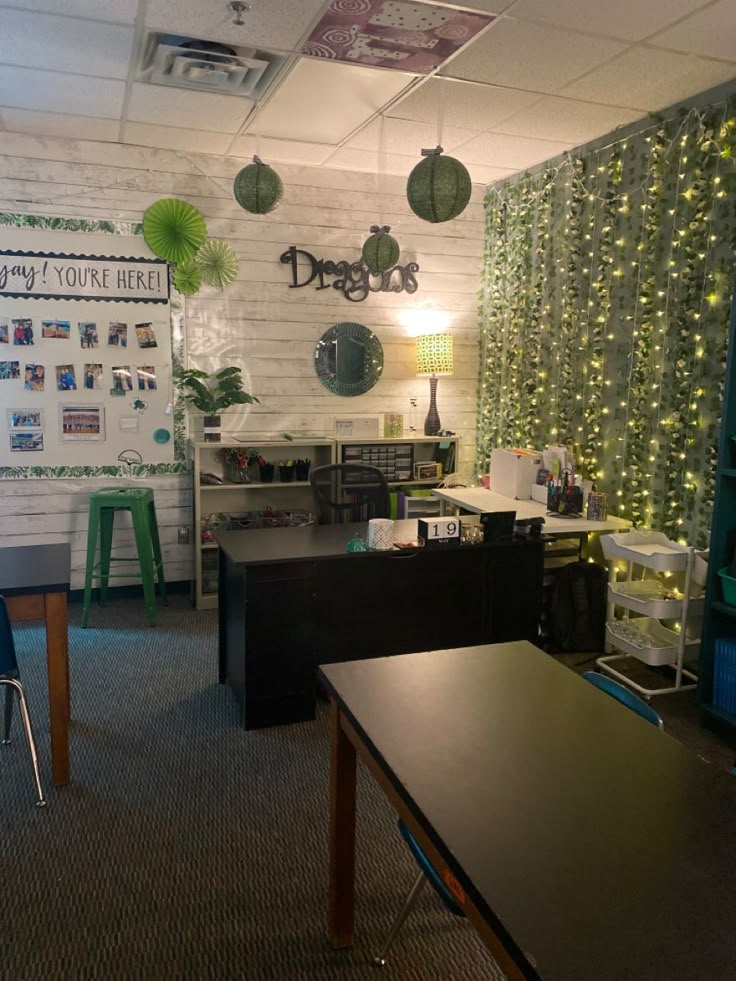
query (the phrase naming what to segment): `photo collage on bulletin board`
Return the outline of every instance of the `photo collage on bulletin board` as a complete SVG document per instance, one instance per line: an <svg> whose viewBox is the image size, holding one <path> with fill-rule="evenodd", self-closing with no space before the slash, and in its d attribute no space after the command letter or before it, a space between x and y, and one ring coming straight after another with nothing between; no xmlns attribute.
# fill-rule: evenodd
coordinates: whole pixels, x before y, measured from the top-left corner
<svg viewBox="0 0 736 981"><path fill-rule="evenodd" d="M95 467L116 465L127 452L146 465L174 462L172 361L168 266L149 253L140 237L0 226L0 410L6 422L6 437L0 441L0 467Z"/></svg>

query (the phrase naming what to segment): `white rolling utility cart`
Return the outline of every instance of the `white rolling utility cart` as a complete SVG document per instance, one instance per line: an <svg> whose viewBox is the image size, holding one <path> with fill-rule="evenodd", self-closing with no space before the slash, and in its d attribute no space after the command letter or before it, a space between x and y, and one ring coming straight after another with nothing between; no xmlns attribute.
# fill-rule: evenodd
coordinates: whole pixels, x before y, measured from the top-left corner
<svg viewBox="0 0 736 981"><path fill-rule="evenodd" d="M685 661L697 658L700 640L693 636L692 621L703 615L706 561L695 549L669 540L663 533L633 530L625 533L601 536L601 546L609 567L606 649L619 652L599 657L597 663L601 669L647 698L696 687L697 675L685 667ZM612 666L632 657L652 667L668 667L674 670L674 683L655 689L643 687ZM618 573L625 567L625 578L619 580ZM617 619L616 610L623 612Z"/></svg>

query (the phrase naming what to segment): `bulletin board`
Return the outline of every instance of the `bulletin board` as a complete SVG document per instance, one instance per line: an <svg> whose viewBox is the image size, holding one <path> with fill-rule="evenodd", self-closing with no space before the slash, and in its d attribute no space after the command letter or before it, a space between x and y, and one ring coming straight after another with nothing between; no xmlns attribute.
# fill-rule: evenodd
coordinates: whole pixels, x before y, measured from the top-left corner
<svg viewBox="0 0 736 981"><path fill-rule="evenodd" d="M89 475L176 472L182 470L180 413L175 406L172 374L176 345L183 346L181 317L177 317L170 293L168 265L148 251L137 224L67 220L28 216L0 215L0 477Z"/></svg>

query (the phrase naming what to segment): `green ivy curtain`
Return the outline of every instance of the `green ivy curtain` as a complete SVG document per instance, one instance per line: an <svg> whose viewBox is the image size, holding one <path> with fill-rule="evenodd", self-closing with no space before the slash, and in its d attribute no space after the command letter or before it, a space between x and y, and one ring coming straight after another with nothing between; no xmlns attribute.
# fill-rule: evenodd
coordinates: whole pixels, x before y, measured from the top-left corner
<svg viewBox="0 0 736 981"><path fill-rule="evenodd" d="M481 348L476 459L479 474L487 471L490 450L497 446L541 447L552 442L574 447L579 470L609 495L609 511L702 547L706 544L712 508L736 240L736 112L731 102L691 111L603 148L567 158L560 166L491 189L487 195L484 269L480 303Z"/></svg>

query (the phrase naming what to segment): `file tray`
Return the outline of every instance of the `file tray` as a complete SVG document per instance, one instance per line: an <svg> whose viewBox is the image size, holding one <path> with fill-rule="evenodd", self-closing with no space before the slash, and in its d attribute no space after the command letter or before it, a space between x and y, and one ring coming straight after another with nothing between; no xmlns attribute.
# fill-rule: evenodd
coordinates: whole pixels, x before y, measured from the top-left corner
<svg viewBox="0 0 736 981"><path fill-rule="evenodd" d="M633 530L620 534L601 535L600 542L605 557L608 561L619 558L635 564L661 572L685 571L689 558L689 548L667 538L663 533Z"/></svg>

